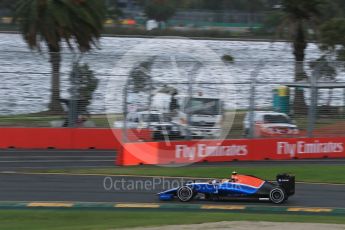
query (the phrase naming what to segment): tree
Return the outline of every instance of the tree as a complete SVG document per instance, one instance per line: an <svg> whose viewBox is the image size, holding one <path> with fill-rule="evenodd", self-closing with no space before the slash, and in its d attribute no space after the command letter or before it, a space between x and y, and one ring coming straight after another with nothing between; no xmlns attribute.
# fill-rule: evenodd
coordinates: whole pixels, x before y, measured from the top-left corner
<svg viewBox="0 0 345 230"><path fill-rule="evenodd" d="M96 46L103 26L103 22L105 13L103 1L87 0L21 0L16 7L16 19L19 23L21 32L25 40L31 49L42 50L42 45L46 44L48 50L50 55L50 60L52 68L52 87L51 99L49 107L50 112L60 112L62 109L59 101L60 97L60 67L62 43L66 42L68 46L71 50L78 50L81 52L86 52Z"/></svg>
<svg viewBox="0 0 345 230"><path fill-rule="evenodd" d="M345 18L334 18L324 23L321 27L320 39L321 45L321 49L324 50L333 52L337 55L337 59L340 61L345 61Z"/></svg>
<svg viewBox="0 0 345 230"><path fill-rule="evenodd" d="M345 18L335 18L326 22L321 26L320 33L320 37L321 37L320 41L321 45L320 44L321 49L331 54L332 57L335 53L337 60L344 62L345 60ZM334 72L334 78L336 75L336 69ZM331 99L328 100L328 105L330 105L330 101ZM331 96L331 91L329 94L329 99ZM345 65L342 65L342 68L345 68Z"/></svg>
<svg viewBox="0 0 345 230"><path fill-rule="evenodd" d="M130 90L135 93L144 92L148 92L153 89L151 72L154 61L155 60L151 59L146 61L141 62L138 66L134 67L130 72L129 77L129 83L131 86Z"/></svg>
<svg viewBox="0 0 345 230"><path fill-rule="evenodd" d="M284 14L280 11L271 11L273 12L268 12L265 16L264 23L263 21L265 33L266 32L271 34L278 33L276 32L281 33L282 31L278 28L280 28L285 25L283 24L282 23L284 16Z"/></svg>
<svg viewBox="0 0 345 230"><path fill-rule="evenodd" d="M313 70L318 72L318 75L319 79L317 80L330 81L335 81L337 74L336 68L332 65L331 64L327 58L327 56L323 55L315 61L310 62L310 66ZM329 92L328 96L327 105L329 108L331 105L332 93L333 89L329 89L328 92Z"/></svg>
<svg viewBox="0 0 345 230"><path fill-rule="evenodd" d="M70 74L70 81L72 86L70 90L71 94L73 95L73 99L77 99L78 103L77 104L77 110L78 114L88 114L87 107L91 104L94 91L97 89L99 81L94 75L94 73L90 68L88 64L82 64L84 65L76 64L76 66L75 66Z"/></svg>
<svg viewBox="0 0 345 230"><path fill-rule="evenodd" d="M159 22L167 22L170 18L174 16L175 12L175 7L167 0L150 0L146 6L145 7L145 13L146 15L149 19L153 19Z"/></svg>
<svg viewBox="0 0 345 230"><path fill-rule="evenodd" d="M3 9L9 9L11 10L15 8L15 6L18 2L18 0L1 0L0 3L0 8Z"/></svg>
<svg viewBox="0 0 345 230"><path fill-rule="evenodd" d="M306 74L304 70L305 51L307 47L308 43L308 29L313 28L316 32L316 26L317 22L321 17L320 7L323 3L323 0L283 0L283 11L285 14L285 18L283 22L287 26L288 32L292 40L293 48L293 52L295 59L295 81L300 81L306 79ZM304 113L306 110L306 105L303 90L296 89L296 91L293 105L295 113Z"/></svg>

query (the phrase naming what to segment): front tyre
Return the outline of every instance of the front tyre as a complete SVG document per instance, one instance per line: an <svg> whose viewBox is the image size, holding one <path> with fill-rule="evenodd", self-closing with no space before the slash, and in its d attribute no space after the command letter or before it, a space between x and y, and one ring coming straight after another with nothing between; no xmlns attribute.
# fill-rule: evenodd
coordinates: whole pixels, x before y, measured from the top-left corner
<svg viewBox="0 0 345 230"><path fill-rule="evenodd" d="M273 188L270 192L270 201L275 204L280 204L287 200L287 196L285 192L282 188L276 187L278 188Z"/></svg>
<svg viewBox="0 0 345 230"><path fill-rule="evenodd" d="M194 196L194 192L193 192L192 188L191 188L187 186L182 186L184 187L179 188L177 192L177 196L180 201L183 202L187 202L191 200L192 200L193 196Z"/></svg>

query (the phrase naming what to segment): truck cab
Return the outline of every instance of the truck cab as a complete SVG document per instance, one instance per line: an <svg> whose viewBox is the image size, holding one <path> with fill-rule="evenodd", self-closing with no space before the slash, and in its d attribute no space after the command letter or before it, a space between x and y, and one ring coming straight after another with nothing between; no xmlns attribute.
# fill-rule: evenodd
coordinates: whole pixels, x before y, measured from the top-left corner
<svg viewBox="0 0 345 230"><path fill-rule="evenodd" d="M213 97L197 96L193 97L183 96L176 96L177 103L177 107L175 113L173 117L172 122L180 127L181 134L184 136L189 135L195 138L217 138L221 136L221 123L223 119L223 108L221 99Z"/></svg>

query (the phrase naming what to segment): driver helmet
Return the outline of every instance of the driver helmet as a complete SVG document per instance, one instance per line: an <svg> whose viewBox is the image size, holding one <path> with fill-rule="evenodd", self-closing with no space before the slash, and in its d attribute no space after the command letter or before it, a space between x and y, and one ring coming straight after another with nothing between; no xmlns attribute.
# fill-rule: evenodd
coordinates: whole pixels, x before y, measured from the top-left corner
<svg viewBox="0 0 345 230"><path fill-rule="evenodd" d="M238 181L237 180L237 175L238 175L236 171L233 171L231 176L231 180L234 182Z"/></svg>

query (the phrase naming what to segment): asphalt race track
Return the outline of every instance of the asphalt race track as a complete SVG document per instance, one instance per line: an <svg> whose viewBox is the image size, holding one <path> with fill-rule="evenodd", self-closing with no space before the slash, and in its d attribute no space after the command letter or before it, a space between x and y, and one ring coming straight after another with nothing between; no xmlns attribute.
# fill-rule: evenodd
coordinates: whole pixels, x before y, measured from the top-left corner
<svg viewBox="0 0 345 230"><path fill-rule="evenodd" d="M8 173L0 173L0 201L31 201L56 202L60 201L83 202L133 202L146 203L159 202L155 194L160 191L187 182L187 180L167 178L131 177L112 176L112 177L88 175L84 176L68 175L21 174ZM345 208L345 185L307 184L296 184L296 195L290 198L284 206ZM270 205L270 203L264 202L227 201L228 204L265 205ZM194 201L191 203L216 204L224 204L224 202ZM173 201L178 203L180 201Z"/></svg>
<svg viewBox="0 0 345 230"><path fill-rule="evenodd" d="M56 150L0 150L0 171L27 169L50 169L73 168L87 168L110 167L114 167L114 163L116 159L116 152L114 151L99 150L81 151L72 150L70 151L62 150L64 151ZM345 159L324 159L320 160L300 160L278 161L239 162L209 163L202 163L194 164L194 166L202 167L206 167L214 165L220 165L224 166L228 165L233 166L261 166L282 164L287 165L316 164L317 165L345 165Z"/></svg>
<svg viewBox="0 0 345 230"><path fill-rule="evenodd" d="M67 168L72 168L105 167L114 167L114 163L116 158L116 151L102 151L98 150L86 151L79 151L73 150L69 151L65 150L62 151L58 150L0 150L0 171L8 170L29 169L44 169Z"/></svg>
<svg viewBox="0 0 345 230"><path fill-rule="evenodd" d="M159 202L155 194L160 191L181 185L190 180L176 179L172 178L128 177L113 176L109 177L93 175L88 175L82 176L78 175L46 174L25 174L22 170L31 169L50 169L73 168L85 168L90 167L94 168L113 167L116 156L115 151L101 151L97 150L87 151L68 151L48 150L42 151L4 150L0 150L0 202L5 201L58 201L85 202L133 202L146 203ZM296 186L296 195L288 199L290 200L284 206L345 208L345 185L317 184L304 184L298 183ZM328 165L345 165L345 159L303 160L281 161L241 162L231 162L215 164L213 163L204 163L196 164L193 166L205 167L214 165L245 166L251 166L264 167L267 165L289 165L312 164L319 165L323 164ZM228 201L227 204L266 205L270 205L270 203L264 202L250 202ZM197 201L191 203L220 204L224 202Z"/></svg>

